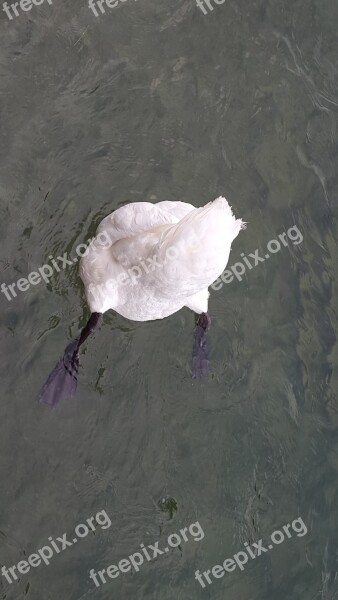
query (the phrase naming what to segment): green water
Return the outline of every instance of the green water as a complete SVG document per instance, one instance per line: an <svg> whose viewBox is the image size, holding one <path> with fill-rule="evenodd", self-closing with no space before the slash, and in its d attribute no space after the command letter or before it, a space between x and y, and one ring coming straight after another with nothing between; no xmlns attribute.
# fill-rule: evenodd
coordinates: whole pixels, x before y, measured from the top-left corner
<svg viewBox="0 0 338 600"><path fill-rule="evenodd" d="M205 598L235 600L334 600L338 598L337 537L338 404L337 399L337 208L338 8L334 0L259 1L229 0L204 15L193 0L129 0L96 18L84 0L71 3L55 0L8 19L1 9L0 46L1 131L0 142L1 282L12 284L66 251L74 257L76 245L88 240L103 217L127 202L181 200L200 206L222 194L248 226L234 241L229 267L257 250L264 257L268 243L296 225L304 241L290 244L210 295L210 343L211 372L208 381L192 381L190 370L194 315L186 309L160 322L132 323L113 313L106 313L103 327L81 353L81 374L77 397L53 410L36 402L39 389L69 340L75 337L89 315L76 265L54 274L49 283L32 286L9 301L1 294L1 342L0 471L1 477L0 566L12 567L67 531L69 537L79 523L105 509L112 525L88 535L12 583L0 575L0 600L76 600L85 599L192 600ZM170 534L199 521L205 536L199 541L190 539L132 572L121 574L97 588L89 576L90 569L101 570L158 541L163 550ZM300 517L306 525L308 534L291 538L203 588L195 578L195 570L206 571L244 549L244 543L267 542L272 533Z"/></svg>

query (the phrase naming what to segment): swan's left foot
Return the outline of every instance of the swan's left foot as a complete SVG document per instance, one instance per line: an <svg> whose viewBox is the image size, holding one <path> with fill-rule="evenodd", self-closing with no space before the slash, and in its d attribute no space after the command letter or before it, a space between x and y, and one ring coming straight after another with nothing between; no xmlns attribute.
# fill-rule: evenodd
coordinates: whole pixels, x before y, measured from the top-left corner
<svg viewBox="0 0 338 600"><path fill-rule="evenodd" d="M78 371L79 367L78 338L69 344L66 349L63 356L59 361L56 366L50 374L39 395L39 400L53 407L60 401L70 398L75 395L77 387Z"/></svg>
<svg viewBox="0 0 338 600"><path fill-rule="evenodd" d="M92 313L86 325L82 330L79 337L72 341L67 347L63 356L50 374L39 395L39 400L53 407L59 402L72 397L76 394L79 366L79 351L80 347L90 335L96 331L102 325L103 315L100 313Z"/></svg>
<svg viewBox="0 0 338 600"><path fill-rule="evenodd" d="M192 361L192 376L199 379L208 375L209 371L209 364L207 342L207 337L206 333L210 326L211 322L210 316L206 312L199 315L195 328Z"/></svg>

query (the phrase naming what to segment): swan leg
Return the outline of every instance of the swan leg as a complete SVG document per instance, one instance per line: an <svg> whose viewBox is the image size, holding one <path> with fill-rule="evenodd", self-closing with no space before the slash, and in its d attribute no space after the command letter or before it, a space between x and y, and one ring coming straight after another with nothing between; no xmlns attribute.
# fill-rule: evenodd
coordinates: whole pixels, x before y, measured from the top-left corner
<svg viewBox="0 0 338 600"><path fill-rule="evenodd" d="M210 317L207 312L198 315L195 327L192 357L192 377L196 379L200 379L208 375L209 371L209 365L207 339L207 332L210 327L211 321Z"/></svg>
<svg viewBox="0 0 338 600"><path fill-rule="evenodd" d="M202 313L196 316L197 319L196 324L197 325L206 331L210 328L211 324L211 320L210 315L206 312L207 313Z"/></svg>

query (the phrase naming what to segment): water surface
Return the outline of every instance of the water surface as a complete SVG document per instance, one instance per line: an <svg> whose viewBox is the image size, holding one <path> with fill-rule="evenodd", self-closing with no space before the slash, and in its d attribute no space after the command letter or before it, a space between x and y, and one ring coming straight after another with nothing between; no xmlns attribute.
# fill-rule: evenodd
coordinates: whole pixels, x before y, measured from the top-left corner
<svg viewBox="0 0 338 600"><path fill-rule="evenodd" d="M33 569L13 585L0 577L1 599L25 598L51 600L109 599L186 600L201 598L236 600L333 600L338 597L336 554L338 534L337 505L338 436L337 389L337 109L338 105L337 28L338 9L334 0L262 1L227 0L205 16L192 0L129 0L97 19L82 0L67 3L56 0L9 20L1 10L0 65L1 112L0 181L1 281L11 284L65 251L74 257L76 246L91 237L102 218L126 202L181 200L200 206L222 194L249 225L234 242L229 266L259 248L264 257L267 243L296 224L303 236L302 244L290 244L236 280L212 292L210 341L212 372L208 382L193 382L190 369L194 316L186 309L161 322L132 323L113 313L106 313L102 329L81 353L81 377L77 397L52 411L36 402L39 389L64 348L86 322L88 314L76 265L53 275L48 285L39 284L9 301L1 294L2 400L0 410L0 462L2 489L0 520L0 565L12 566L40 548L104 508L112 521L111 528L97 531L53 558L50 565ZM206 536L199 542L189 541L133 574L127 573L95 589L88 570L105 568L138 550L141 544L165 543L168 535L198 520ZM254 561L203 589L194 578L195 571L210 569L243 548L243 543L264 539L300 516L309 530L303 538L296 535ZM162 499L174 499L177 510L163 510Z"/></svg>

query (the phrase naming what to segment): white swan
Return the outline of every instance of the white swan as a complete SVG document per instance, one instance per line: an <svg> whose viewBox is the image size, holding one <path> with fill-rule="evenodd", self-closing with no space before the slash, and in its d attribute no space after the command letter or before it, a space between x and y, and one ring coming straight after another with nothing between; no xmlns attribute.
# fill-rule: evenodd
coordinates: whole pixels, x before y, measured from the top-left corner
<svg viewBox="0 0 338 600"><path fill-rule="evenodd" d="M96 330L102 321L102 314L108 310L113 309L127 319L141 321L160 319L175 313L185 306L201 316L198 322L200 332L196 339L195 366L202 368L205 357L205 340L203 335L209 324L207 313L209 294L208 288L222 273L228 261L232 241L245 226L241 219L236 219L226 199L221 197L201 208L196 208L189 203L164 201L154 204L143 202L127 204L103 219L98 228L97 233L80 262L80 274L84 284L91 316L81 335L68 346L63 357L49 377L40 394L40 399L53 405L62 397L73 395L76 388L79 348L89 334Z"/></svg>

